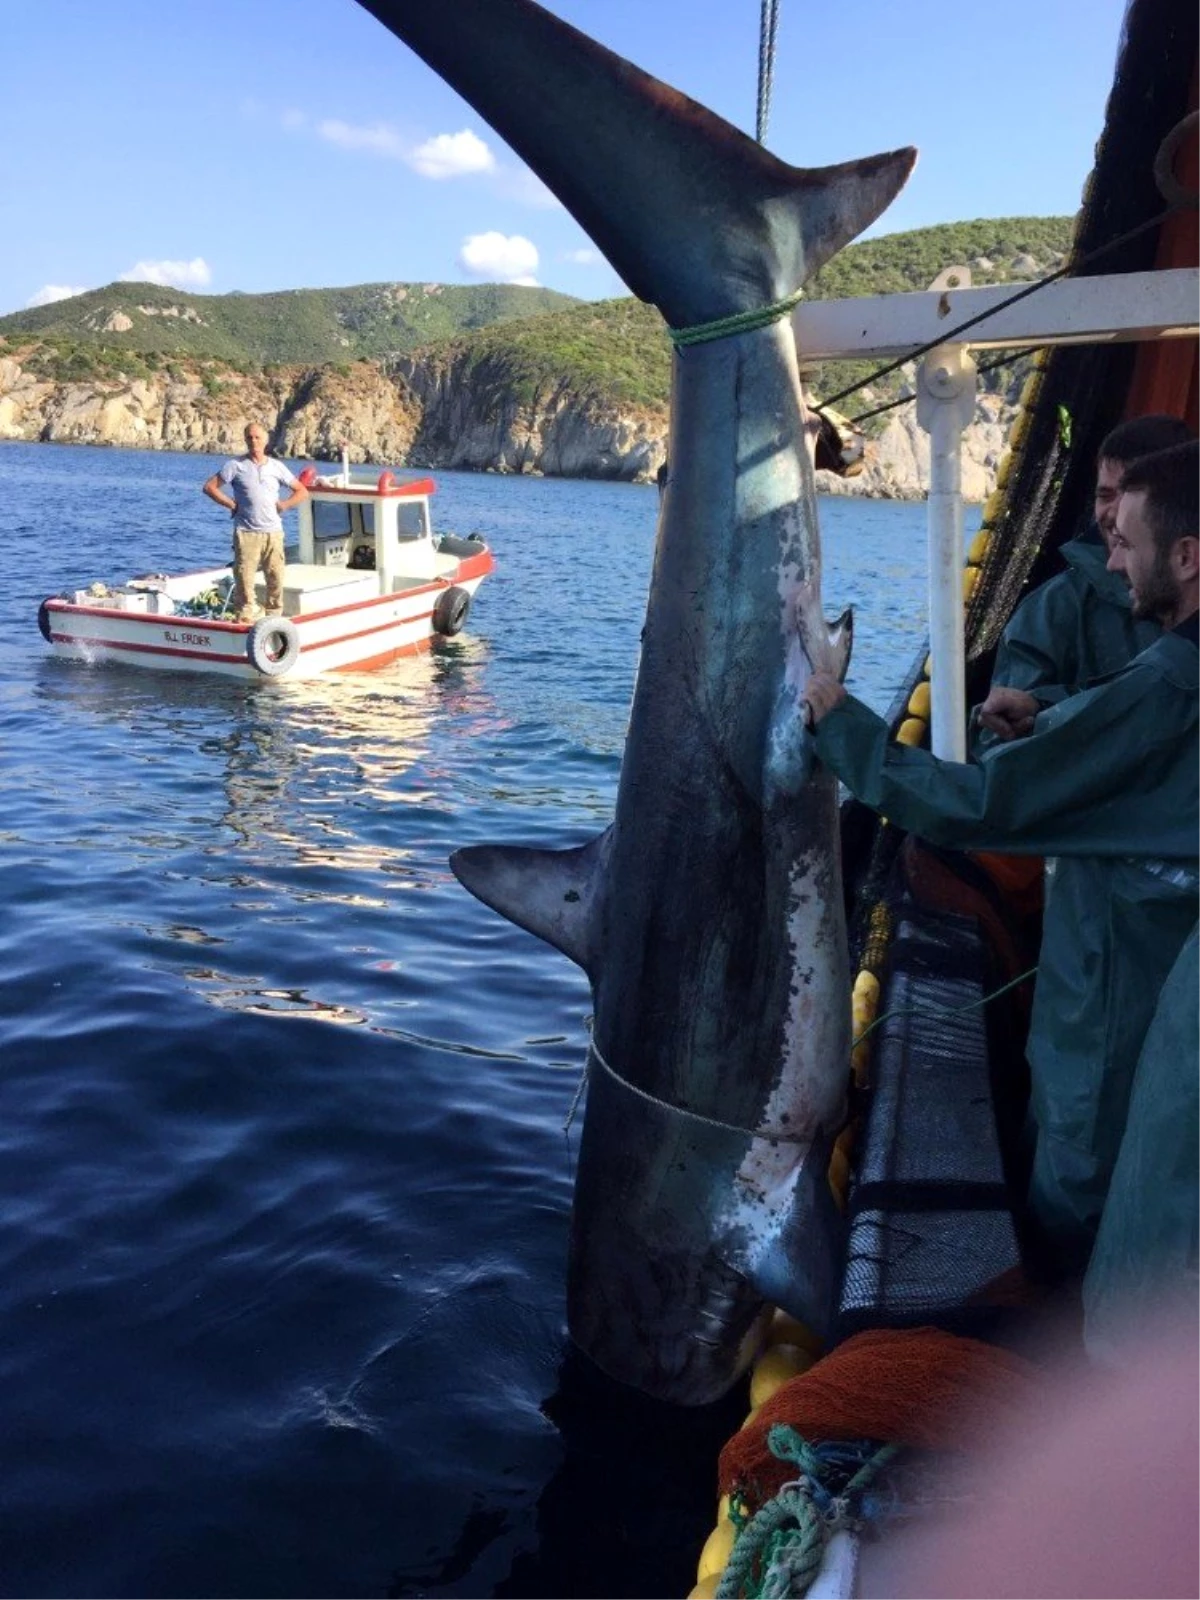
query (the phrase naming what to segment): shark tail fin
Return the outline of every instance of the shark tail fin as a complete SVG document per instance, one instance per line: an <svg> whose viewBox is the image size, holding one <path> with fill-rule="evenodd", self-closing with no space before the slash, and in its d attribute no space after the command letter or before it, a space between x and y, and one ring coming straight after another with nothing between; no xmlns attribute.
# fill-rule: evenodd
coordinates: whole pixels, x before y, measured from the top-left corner
<svg viewBox="0 0 1200 1600"><path fill-rule="evenodd" d="M790 293L881 213L904 184L917 152L901 149L817 170L787 165L725 120L616 55L530 0L456 0L438 5L425 0L361 0L367 10L416 52L484 118L562 202L637 296L658 306L671 326L683 327L765 305Z"/></svg>

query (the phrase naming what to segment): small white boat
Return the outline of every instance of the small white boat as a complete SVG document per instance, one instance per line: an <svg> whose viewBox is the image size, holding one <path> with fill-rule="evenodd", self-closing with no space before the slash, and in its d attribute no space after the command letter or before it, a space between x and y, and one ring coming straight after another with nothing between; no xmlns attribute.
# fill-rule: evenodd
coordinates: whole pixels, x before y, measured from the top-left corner
<svg viewBox="0 0 1200 1600"><path fill-rule="evenodd" d="M389 470L375 476L354 475L346 464L340 474L321 478L310 465L298 475L311 494L298 508L299 543L287 552L282 615L265 616L249 624L230 616L231 567L226 566L177 575L147 574L114 588L103 583L43 600L37 613L40 632L57 652L90 661L113 660L164 670L215 672L248 679L309 678L326 672L373 669L428 648L435 637L456 635L464 625L475 591L494 567L494 556L481 538L433 535L430 516L431 477L400 482ZM261 606L266 591L260 576L257 597Z"/></svg>

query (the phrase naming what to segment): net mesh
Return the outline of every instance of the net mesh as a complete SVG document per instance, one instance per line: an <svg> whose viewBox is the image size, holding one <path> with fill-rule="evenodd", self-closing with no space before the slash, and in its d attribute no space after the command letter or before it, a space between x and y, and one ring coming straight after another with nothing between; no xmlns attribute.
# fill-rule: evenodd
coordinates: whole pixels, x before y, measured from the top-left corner
<svg viewBox="0 0 1200 1600"><path fill-rule="evenodd" d="M988 990L989 958L973 920L909 905L904 906L890 950L886 1002L889 1015L878 1030L872 1064L872 1092L863 1127L855 1179L848 1202L849 1240L839 1314L840 1337L867 1327L932 1324L959 1332L985 1331L996 1319L998 1306L1007 1302L1022 1259L992 1088L986 1017L980 1003Z"/></svg>

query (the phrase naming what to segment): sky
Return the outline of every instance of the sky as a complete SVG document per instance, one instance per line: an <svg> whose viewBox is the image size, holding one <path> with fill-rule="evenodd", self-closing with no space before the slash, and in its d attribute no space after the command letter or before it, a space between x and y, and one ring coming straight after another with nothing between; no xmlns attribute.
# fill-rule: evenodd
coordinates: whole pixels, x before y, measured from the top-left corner
<svg viewBox="0 0 1200 1600"><path fill-rule="evenodd" d="M202 293L253 292L386 281L538 283L586 299L621 294L625 287L575 223L471 109L353 0L141 0L10 0L3 10L4 92L0 99L0 315L120 279L153 281ZM1003 6L948 6L944 0L781 0L768 147L785 161L815 167L913 143L921 150L917 170L872 235L979 217L1074 213L1092 160L1117 51L1125 0L1007 0ZM755 113L759 16L757 0L553 0L549 9L752 133Z"/></svg>

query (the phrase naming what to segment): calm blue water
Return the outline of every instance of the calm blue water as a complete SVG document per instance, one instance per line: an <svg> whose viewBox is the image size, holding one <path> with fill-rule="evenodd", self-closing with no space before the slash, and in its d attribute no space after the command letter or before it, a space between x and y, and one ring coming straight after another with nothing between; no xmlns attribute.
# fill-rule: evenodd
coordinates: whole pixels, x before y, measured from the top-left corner
<svg viewBox="0 0 1200 1600"><path fill-rule="evenodd" d="M571 1173L563 1127L582 1063L589 991L573 965L468 898L447 870L449 851L476 840L575 845L606 825L614 796L657 514L654 489L444 474L435 503L438 529L486 534L500 567L481 592L467 633L414 664L315 684L261 687L54 661L36 631L37 601L64 586L226 560L226 522L198 492L212 458L0 444L0 533L10 575L0 596L0 866L6 891L0 957L0 1591L11 1596L684 1594L711 1517L716 1445L742 1413L700 1420L601 1394L564 1359L563 1280ZM825 501L828 611L857 606L854 686L881 709L921 643L924 603L922 507Z"/></svg>

